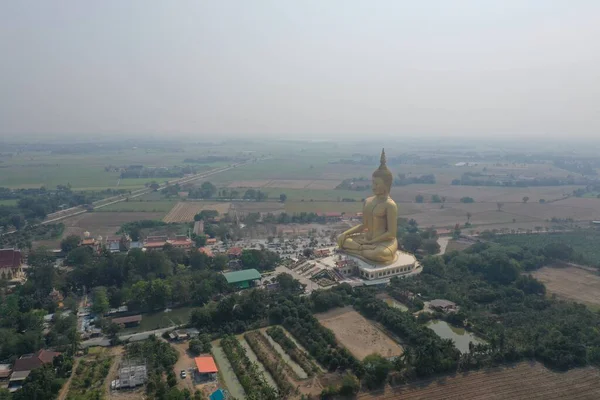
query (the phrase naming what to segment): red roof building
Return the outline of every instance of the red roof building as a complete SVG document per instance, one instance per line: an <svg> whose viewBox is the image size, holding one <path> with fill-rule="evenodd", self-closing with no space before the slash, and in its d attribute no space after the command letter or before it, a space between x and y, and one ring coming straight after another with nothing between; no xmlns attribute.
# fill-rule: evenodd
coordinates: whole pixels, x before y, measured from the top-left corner
<svg viewBox="0 0 600 400"><path fill-rule="evenodd" d="M206 240L206 244L209 245L213 245L217 243L217 239L215 238L209 238Z"/></svg>
<svg viewBox="0 0 600 400"><path fill-rule="evenodd" d="M0 269L9 268L19 268L22 263L22 258L21 251L11 248L9 249L0 249Z"/></svg>
<svg viewBox="0 0 600 400"><path fill-rule="evenodd" d="M198 374L214 374L218 372L218 369L212 356L205 356L203 357L197 357L194 359L196 366Z"/></svg>
<svg viewBox="0 0 600 400"><path fill-rule="evenodd" d="M30 371L36 368L40 367L45 364L52 363L55 357L62 353L43 350L43 349L34 354L29 354L21 356L18 360L16 360L13 368L13 372L24 371Z"/></svg>
<svg viewBox="0 0 600 400"><path fill-rule="evenodd" d="M23 274L22 263L22 255L20 250L12 249L0 249L0 278L9 279L19 278Z"/></svg>
<svg viewBox="0 0 600 400"><path fill-rule="evenodd" d="M241 256L243 249L239 247L232 247L227 251L227 255L231 257L236 257L236 258Z"/></svg>

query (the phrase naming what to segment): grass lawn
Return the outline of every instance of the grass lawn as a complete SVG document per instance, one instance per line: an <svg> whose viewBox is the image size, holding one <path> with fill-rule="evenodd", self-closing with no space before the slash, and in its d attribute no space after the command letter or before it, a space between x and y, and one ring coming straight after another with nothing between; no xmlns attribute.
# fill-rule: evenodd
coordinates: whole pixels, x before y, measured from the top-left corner
<svg viewBox="0 0 600 400"><path fill-rule="evenodd" d="M129 328L122 330L119 334L128 334L163 328L188 323L190 314L194 307L183 307L174 309L168 312L160 311L146 314L142 314L142 320L137 327Z"/></svg>
<svg viewBox="0 0 600 400"><path fill-rule="evenodd" d="M132 199L134 200L120 202L103 207L96 210L98 212L166 212L170 211L177 202L177 200L149 201L137 201L137 199Z"/></svg>
<svg viewBox="0 0 600 400"><path fill-rule="evenodd" d="M16 199L7 199L5 200L0 200L0 206L13 206L17 204L18 200Z"/></svg>
<svg viewBox="0 0 600 400"><path fill-rule="evenodd" d="M113 358L109 356L109 351L105 349L88 351L87 356L80 362L73 376L66 400L93 400L105 397L104 388L104 382L107 376L111 366Z"/></svg>
<svg viewBox="0 0 600 400"><path fill-rule="evenodd" d="M321 200L330 201L336 201L345 198L350 198L359 201L364 198L371 196L371 192L363 191L353 191L329 189L298 189L276 188L261 188L260 190L268 195L270 199L278 199L280 194L286 194L288 200L295 200L299 201L301 200L308 201L312 200L317 201Z"/></svg>

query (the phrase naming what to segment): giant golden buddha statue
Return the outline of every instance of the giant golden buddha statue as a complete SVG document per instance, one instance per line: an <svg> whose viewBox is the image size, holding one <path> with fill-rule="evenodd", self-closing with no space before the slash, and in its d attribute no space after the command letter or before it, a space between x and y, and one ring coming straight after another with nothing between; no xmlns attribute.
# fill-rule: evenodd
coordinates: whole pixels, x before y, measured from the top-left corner
<svg viewBox="0 0 600 400"><path fill-rule="evenodd" d="M379 168L372 175L372 188L374 196L367 198L363 206L363 222L342 233L338 238L338 246L343 252L357 256L368 262L372 262L376 264L390 264L396 260L398 247L397 238L397 205L389 196L393 180L393 175L386 165L385 151L382 150Z"/></svg>

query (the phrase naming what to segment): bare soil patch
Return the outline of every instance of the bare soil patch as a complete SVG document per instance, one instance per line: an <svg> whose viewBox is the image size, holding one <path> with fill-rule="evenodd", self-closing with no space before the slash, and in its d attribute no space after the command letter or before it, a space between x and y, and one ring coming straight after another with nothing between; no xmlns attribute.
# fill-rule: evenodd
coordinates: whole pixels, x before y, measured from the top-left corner
<svg viewBox="0 0 600 400"><path fill-rule="evenodd" d="M409 400L420 399L434 400L449 399L474 400L498 400L513 399L517 400L544 399L600 399L600 370L593 368L586 368L571 370L564 373L554 372L537 363L523 363L509 367L498 368L441 377L408 385L404 385L393 388L387 388L383 391L359 394L358 399L388 400L397 399Z"/></svg>
<svg viewBox="0 0 600 400"><path fill-rule="evenodd" d="M348 307L341 309L337 309L316 315L320 323L333 331L338 341L360 360L373 353L377 353L385 357L401 356L403 350L401 346L357 312Z"/></svg>
<svg viewBox="0 0 600 400"><path fill-rule="evenodd" d="M587 269L571 266L568 267L544 267L538 270L533 273L534 277L544 283L549 291L561 297L580 302L589 305L600 306L600 275Z"/></svg>
<svg viewBox="0 0 600 400"><path fill-rule="evenodd" d="M175 205L163 219L163 221L168 223L189 222L194 221L194 216L203 210L215 210L222 214L227 213L231 203L215 203L195 202L191 202L180 202Z"/></svg>

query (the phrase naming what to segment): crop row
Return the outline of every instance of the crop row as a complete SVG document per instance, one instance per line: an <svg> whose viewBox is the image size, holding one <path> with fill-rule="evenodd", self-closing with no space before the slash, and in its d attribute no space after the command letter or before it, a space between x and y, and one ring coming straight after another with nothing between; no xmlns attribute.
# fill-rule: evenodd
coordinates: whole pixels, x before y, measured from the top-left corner
<svg viewBox="0 0 600 400"><path fill-rule="evenodd" d="M277 326L273 326L267 329L267 333L274 341L278 343L289 356L295 362L306 372L308 376L312 376L319 371L319 369L306 353L299 348L285 333L281 327Z"/></svg>

